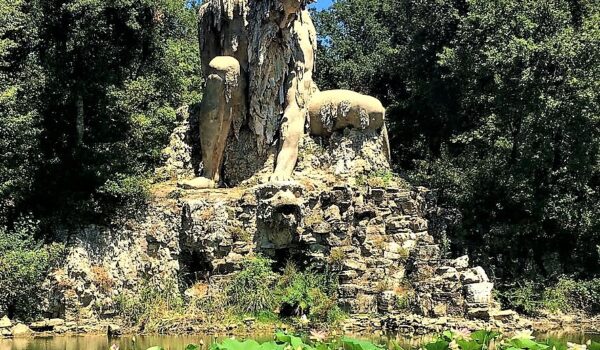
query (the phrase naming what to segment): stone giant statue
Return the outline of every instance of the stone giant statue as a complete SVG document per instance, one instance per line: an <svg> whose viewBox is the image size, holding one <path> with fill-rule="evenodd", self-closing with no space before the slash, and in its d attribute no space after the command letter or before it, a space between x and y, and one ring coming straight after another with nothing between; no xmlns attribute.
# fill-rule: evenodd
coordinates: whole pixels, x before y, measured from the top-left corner
<svg viewBox="0 0 600 350"><path fill-rule="evenodd" d="M262 156L275 145L277 151L275 165L270 179L274 181L291 179L298 157L298 143L307 130L311 135L326 137L334 132L348 127L365 130L381 130L387 143L384 121L385 109L377 99L350 91L338 90L320 92L313 80L316 48L316 31L306 7L312 0L206 0L199 10L199 36L203 74L207 81L199 115L203 170L202 176L179 184L186 188L216 188L220 182L225 150L231 137L239 138L241 129L250 130L255 145L253 151Z"/></svg>

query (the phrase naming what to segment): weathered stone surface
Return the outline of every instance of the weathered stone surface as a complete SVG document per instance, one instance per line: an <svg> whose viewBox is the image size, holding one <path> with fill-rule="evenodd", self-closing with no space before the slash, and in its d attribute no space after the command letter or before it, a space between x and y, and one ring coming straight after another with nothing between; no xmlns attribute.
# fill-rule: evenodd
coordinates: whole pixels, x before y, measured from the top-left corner
<svg viewBox="0 0 600 350"><path fill-rule="evenodd" d="M23 324L20 323L11 328L11 335L14 337L28 337L32 335L33 331L27 326Z"/></svg>
<svg viewBox="0 0 600 350"><path fill-rule="evenodd" d="M398 292L411 295L409 308L427 316L465 315L468 309L481 308L490 309L491 285L481 282L488 279L481 268L469 269L467 257L449 261L441 258L441 249L426 232L417 232L421 227L403 227L401 231L388 232L390 222L414 222L421 214L408 215L397 211L395 196L405 196L403 191L384 191L373 197L373 189L326 185L319 187L291 182L282 182L254 186L244 189L190 191L174 199L170 194L174 187L157 187L154 201L145 213L127 223L106 228L95 226L73 234L66 265L52 276L48 308L50 314L72 320L83 311L88 319L112 317L115 295L134 293L146 282L162 285L167 281L185 285L187 298L195 297L193 285L206 283L206 290L225 282L241 269L243 260L253 254L262 254L274 260L282 267L288 259L322 269L326 267L338 274L340 283L338 292L341 306L350 313L394 313L398 306L392 293ZM418 192L401 201L412 201L415 208L422 206ZM327 230L320 229L321 221L327 223ZM370 208L361 212L356 207ZM91 306L102 305L99 310Z"/></svg>
<svg viewBox="0 0 600 350"><path fill-rule="evenodd" d="M469 264L469 258L468 256L464 256L453 260L449 262L449 265L455 268L460 271L461 270L468 268Z"/></svg>
<svg viewBox="0 0 600 350"><path fill-rule="evenodd" d="M0 319L0 328L8 328L12 327L12 321L7 317L9 316L5 316Z"/></svg>
<svg viewBox="0 0 600 350"><path fill-rule="evenodd" d="M482 305L489 305L491 301L493 287L493 283L487 282L480 283L470 284L465 286L465 296L467 303L471 304Z"/></svg>
<svg viewBox="0 0 600 350"><path fill-rule="evenodd" d="M482 267L478 267L467 270L461 273L460 276L461 281L465 284L472 284L484 282L489 282L489 279L486 273L483 269Z"/></svg>

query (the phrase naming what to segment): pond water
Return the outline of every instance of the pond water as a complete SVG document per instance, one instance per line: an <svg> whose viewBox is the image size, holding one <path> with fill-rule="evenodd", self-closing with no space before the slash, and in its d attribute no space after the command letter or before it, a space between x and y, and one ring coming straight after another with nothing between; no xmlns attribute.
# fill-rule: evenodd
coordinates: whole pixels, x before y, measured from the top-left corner
<svg viewBox="0 0 600 350"><path fill-rule="evenodd" d="M131 336L110 339L105 336L81 336L79 337L61 337L26 339L0 340L0 350L108 350L112 344L118 344L121 350L144 350L152 346L159 345L163 347L167 350L183 350L188 344L193 343L197 344L202 341L205 344L210 344L216 340L224 339L221 337L217 338L212 336L137 336L134 343ZM538 336L541 339L550 338L579 343L584 343L589 340L600 342L600 335L590 334L546 334ZM422 343L424 339L431 338L429 337L408 338L393 336L386 337L365 337L379 344L387 344L391 339L406 348L410 348ZM252 338L262 342L270 340L271 335L265 336L256 336Z"/></svg>

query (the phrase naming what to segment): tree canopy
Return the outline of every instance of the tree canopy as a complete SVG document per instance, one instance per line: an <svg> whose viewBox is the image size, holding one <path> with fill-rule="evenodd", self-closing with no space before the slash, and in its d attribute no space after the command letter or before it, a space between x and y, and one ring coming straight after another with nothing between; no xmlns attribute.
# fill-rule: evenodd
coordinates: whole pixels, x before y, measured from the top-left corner
<svg viewBox="0 0 600 350"><path fill-rule="evenodd" d="M155 165L173 127L177 106L198 101L200 97L199 55L196 34L194 3L181 0L132 0L114 1L94 0L30 1L0 1L0 77L0 124L0 213L5 221L29 211L43 219L63 222L103 216L113 205L143 197L145 179Z"/></svg>
<svg viewBox="0 0 600 350"><path fill-rule="evenodd" d="M415 182L428 186L436 192L441 205L458 209L459 215L448 232L455 252L469 253L503 279L538 276L555 277L563 273L581 276L598 274L600 264L599 198L600 44L600 6L598 2L585 0L529 1L441 0L337 0L329 11L318 12L316 22L320 36L318 83L324 86L354 89L376 95L387 104L395 164Z"/></svg>

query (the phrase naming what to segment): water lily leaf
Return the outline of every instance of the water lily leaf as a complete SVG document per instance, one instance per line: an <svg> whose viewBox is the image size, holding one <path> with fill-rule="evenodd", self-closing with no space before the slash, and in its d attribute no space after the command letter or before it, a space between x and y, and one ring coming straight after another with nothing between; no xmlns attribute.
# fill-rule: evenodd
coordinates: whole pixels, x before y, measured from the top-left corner
<svg viewBox="0 0 600 350"><path fill-rule="evenodd" d="M483 347L483 345L478 343L477 341L457 340L456 342L459 346L461 350L481 350Z"/></svg>
<svg viewBox="0 0 600 350"><path fill-rule="evenodd" d="M426 349L429 350L448 350L449 348L449 342L442 340L438 340L437 342L433 342L426 345L425 346Z"/></svg>
<svg viewBox="0 0 600 350"><path fill-rule="evenodd" d="M588 350L600 350L600 343L596 342L590 342L592 343L588 346Z"/></svg>
<svg viewBox="0 0 600 350"><path fill-rule="evenodd" d="M500 336L500 333L492 331L481 330L474 332L471 334L471 338L480 344L488 346L491 341L496 338Z"/></svg>
<svg viewBox="0 0 600 350"><path fill-rule="evenodd" d="M512 339L511 341L511 345L515 347L520 349L539 350L544 350L549 348L549 346L547 345L541 344L529 339Z"/></svg>
<svg viewBox="0 0 600 350"><path fill-rule="evenodd" d="M257 342L253 340L247 340L243 342L233 339L225 339L220 343L215 345L210 349L219 350L262 350L261 345Z"/></svg>
<svg viewBox="0 0 600 350"><path fill-rule="evenodd" d="M372 343L367 341L363 341L351 338L342 338L342 340L343 348L347 350L380 350L383 349L379 347Z"/></svg>
<svg viewBox="0 0 600 350"><path fill-rule="evenodd" d="M275 337L276 341L280 343L286 343L292 346L293 349L296 350L300 347L301 349L305 349L312 348L305 344L304 344L301 338L283 333L282 332L278 332Z"/></svg>
<svg viewBox="0 0 600 350"><path fill-rule="evenodd" d="M148 350L164 350L164 348L159 346L155 346L153 347L146 349Z"/></svg>
<svg viewBox="0 0 600 350"><path fill-rule="evenodd" d="M445 338L444 340L448 341L452 341L454 338L454 333L452 331L448 330L447 330L442 333L443 338Z"/></svg>
<svg viewBox="0 0 600 350"><path fill-rule="evenodd" d="M200 350L200 346L194 344L190 344L186 346L185 350Z"/></svg>

